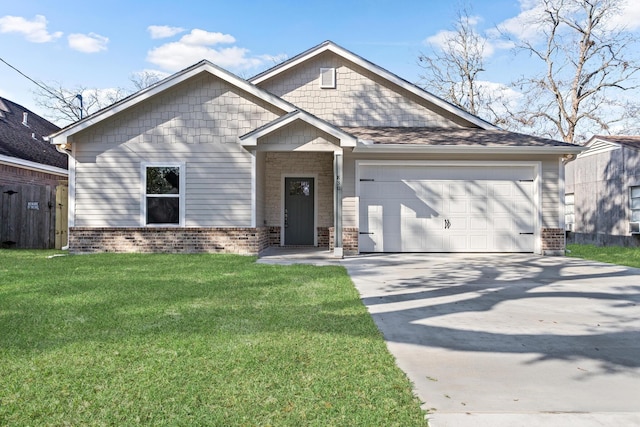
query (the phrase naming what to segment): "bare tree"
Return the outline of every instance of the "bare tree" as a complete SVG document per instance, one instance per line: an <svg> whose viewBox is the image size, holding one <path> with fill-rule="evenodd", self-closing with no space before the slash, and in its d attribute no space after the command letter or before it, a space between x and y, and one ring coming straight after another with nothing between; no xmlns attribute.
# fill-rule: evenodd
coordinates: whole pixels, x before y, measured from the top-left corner
<svg viewBox="0 0 640 427"><path fill-rule="evenodd" d="M465 6L457 11L457 17L452 30L443 32L439 47L433 46L430 54L423 53L418 56L419 65L426 71L420 77L425 88L455 105L475 115L481 114L487 103L478 81L478 75L484 71L485 38L478 34L475 28L474 19L470 16L469 9Z"/></svg>
<svg viewBox="0 0 640 427"><path fill-rule="evenodd" d="M134 73L130 76L130 80L133 85L135 91L139 91L153 85L157 83L166 76L161 73L153 71L145 70L140 72Z"/></svg>
<svg viewBox="0 0 640 427"><path fill-rule="evenodd" d="M632 44L638 40L623 28L613 26L612 18L618 12L622 0L540 0L540 12L530 24L537 30L533 38L514 41L518 53L525 53L543 65L544 70L537 75L521 77L513 84L526 96L521 109L510 112L513 123L541 135L560 138L565 141L573 143L586 137L586 133L609 133L613 124L619 123L621 128L630 110L637 110L632 101L624 101L624 91L637 88L636 75L640 69L639 63L632 57Z"/></svg>
<svg viewBox="0 0 640 427"><path fill-rule="evenodd" d="M48 111L45 115L48 119L62 125L74 122L112 104L125 97L128 93L123 89L119 88L103 90L81 86L77 86L73 88L65 88L59 82L53 86L40 82L39 87L34 93L36 97L36 104Z"/></svg>

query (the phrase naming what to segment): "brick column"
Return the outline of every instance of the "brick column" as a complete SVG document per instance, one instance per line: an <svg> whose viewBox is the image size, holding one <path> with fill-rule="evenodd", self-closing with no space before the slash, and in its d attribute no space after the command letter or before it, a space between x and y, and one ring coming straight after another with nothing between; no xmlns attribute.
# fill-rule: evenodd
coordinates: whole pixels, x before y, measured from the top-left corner
<svg viewBox="0 0 640 427"><path fill-rule="evenodd" d="M541 233L542 253L543 255L558 256L563 256L565 253L565 230L561 228L542 228Z"/></svg>

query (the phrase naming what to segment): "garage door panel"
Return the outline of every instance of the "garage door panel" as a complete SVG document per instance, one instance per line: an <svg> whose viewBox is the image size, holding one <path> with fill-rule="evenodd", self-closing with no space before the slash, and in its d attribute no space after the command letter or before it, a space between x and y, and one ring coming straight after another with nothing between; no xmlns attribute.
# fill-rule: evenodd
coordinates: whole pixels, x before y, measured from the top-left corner
<svg viewBox="0 0 640 427"><path fill-rule="evenodd" d="M361 168L361 176L374 177L374 181L363 181L360 185L360 231L374 233L361 235L360 251L381 251L394 252L401 251L424 252L512 252L533 252L534 235L521 233L533 233L536 210L533 198L533 181L534 169L530 167L422 167L393 165L395 166L365 166Z"/></svg>

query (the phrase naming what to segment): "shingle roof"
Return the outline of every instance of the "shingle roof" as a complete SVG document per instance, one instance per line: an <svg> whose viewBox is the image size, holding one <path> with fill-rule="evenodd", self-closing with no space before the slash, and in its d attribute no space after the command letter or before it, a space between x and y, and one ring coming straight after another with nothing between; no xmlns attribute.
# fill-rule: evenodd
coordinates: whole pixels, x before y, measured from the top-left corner
<svg viewBox="0 0 640 427"><path fill-rule="evenodd" d="M590 141L597 139L609 142L621 144L637 149L640 149L640 136L613 135L597 135L592 137Z"/></svg>
<svg viewBox="0 0 640 427"><path fill-rule="evenodd" d="M360 140L367 141L375 145L393 144L410 145L451 146L522 147L568 147L575 148L576 145L559 141L517 133L500 130L491 130L475 128L434 128L412 127L342 127L343 130L355 136Z"/></svg>
<svg viewBox="0 0 640 427"><path fill-rule="evenodd" d="M4 98L0 97L0 155L7 156L64 169L68 169L68 156L57 151L49 142L44 140L43 137L59 130L59 127L18 104ZM22 124L25 111L27 115L27 125Z"/></svg>

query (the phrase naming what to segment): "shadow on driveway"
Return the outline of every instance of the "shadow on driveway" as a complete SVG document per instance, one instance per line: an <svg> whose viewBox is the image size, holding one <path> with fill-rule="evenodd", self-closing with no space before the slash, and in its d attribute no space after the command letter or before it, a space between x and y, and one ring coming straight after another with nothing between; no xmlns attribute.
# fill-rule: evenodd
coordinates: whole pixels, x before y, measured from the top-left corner
<svg viewBox="0 0 640 427"><path fill-rule="evenodd" d="M424 407L432 412L436 427L440 414L511 413L625 413L638 416L637 398L640 394L640 270L569 258L514 254L375 254L345 259L343 262L399 365L414 383L418 396L425 402Z"/></svg>

